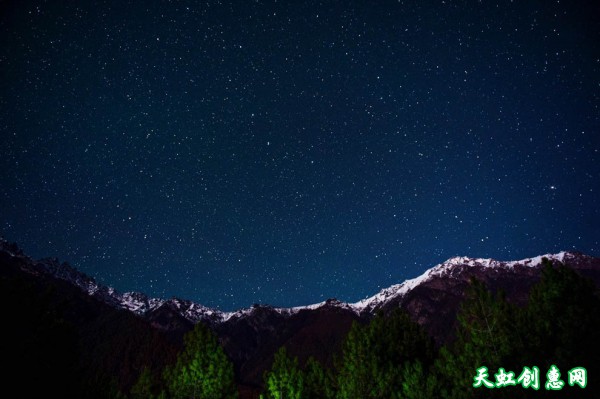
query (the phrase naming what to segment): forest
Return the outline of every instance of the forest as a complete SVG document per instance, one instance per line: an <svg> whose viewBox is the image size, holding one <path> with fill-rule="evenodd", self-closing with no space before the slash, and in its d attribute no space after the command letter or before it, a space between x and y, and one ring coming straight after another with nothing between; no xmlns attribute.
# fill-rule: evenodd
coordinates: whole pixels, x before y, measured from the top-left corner
<svg viewBox="0 0 600 399"><path fill-rule="evenodd" d="M597 333L600 329L600 300L594 284L563 265L554 266L549 262L544 262L541 280L531 290L527 305L519 307L508 302L501 291L493 293L477 280L473 280L460 309L451 343L438 347L430 337L400 309L388 314L379 314L366 324L355 323L344 341L342 349L330 365L324 365L311 358L303 365L282 346L274 357L271 369L264 374L263 399L357 399L494 398L597 397L598 365L600 346L597 341ZM128 393L118 392L116 397L133 399L164 398L238 398L233 367L216 338L207 327L199 323L185 338L185 345L174 362L163 369L145 367Z"/></svg>

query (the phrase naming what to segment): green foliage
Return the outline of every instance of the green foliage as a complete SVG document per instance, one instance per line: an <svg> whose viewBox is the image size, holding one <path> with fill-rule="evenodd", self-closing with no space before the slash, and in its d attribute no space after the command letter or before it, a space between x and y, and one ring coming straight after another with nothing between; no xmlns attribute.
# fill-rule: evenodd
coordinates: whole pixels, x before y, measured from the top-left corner
<svg viewBox="0 0 600 399"><path fill-rule="evenodd" d="M433 345L431 341L417 324L413 322L405 312L399 310L388 316L379 315L374 318L369 325L365 326L354 324L343 346L343 356L338 375L337 399L370 398L384 398L388 399L397 396L402 390L402 367L407 362L419 359L428 364L432 361L433 353Z"/></svg>
<svg viewBox="0 0 600 399"><path fill-rule="evenodd" d="M281 347L275 355L272 369L265 374L265 381L267 392L266 398L271 399L299 399L303 398L304 380L303 374L299 368L297 358L292 359L288 357L285 347Z"/></svg>
<svg viewBox="0 0 600 399"><path fill-rule="evenodd" d="M285 399L289 398L316 399L335 399L334 376L331 370L323 368L323 366L312 357L307 361L303 370L299 366L297 358L290 358L287 353L285 347L281 347L275 355L271 370L265 373L265 377L266 395L261 395L261 399Z"/></svg>
<svg viewBox="0 0 600 399"><path fill-rule="evenodd" d="M266 399L372 399L411 399L438 398L447 399L511 397L597 397L592 381L586 389L567 387L559 393L515 387L496 389L472 388L477 367L486 366L489 370L489 380L494 381L494 373L501 367L519 374L524 366L539 366L542 382L550 364L556 364L566 381L568 369L585 366L591 379L600 374L600 346L596 342L600 324L600 302L598 291L592 283L563 265L552 265L546 259L540 282L532 288L527 306L520 308L508 303L501 293L492 294L481 282L473 281L459 312L456 341L439 349L436 357L430 339L401 311L386 316L378 315L367 325L354 324L344 343L335 370L326 369L312 358L301 369L296 358L290 359L283 348L275 356L272 370L265 374ZM6 376L11 386L19 386L23 395L34 397L50 392L61 392L63 397L125 398L121 390L131 386L129 399L205 398L210 399L237 398L232 366L215 337L207 328L200 324L185 337L185 344L174 365L164 370L164 386L157 378L164 362L175 357L173 348L157 334L150 332L144 323L126 313L100 309L91 302L82 301L79 292L55 288L55 284L39 285L33 281L4 276L0 278L2 311L16 328L7 330L2 350L11 366ZM138 376L132 371L140 369L140 365L146 366ZM28 384L32 375L40 384Z"/></svg>
<svg viewBox="0 0 600 399"><path fill-rule="evenodd" d="M477 355L472 358L476 363L484 360L497 365L510 353L512 344L512 331L514 327L514 319L517 309L507 303L502 292L498 292L495 296L479 281L473 280L465 301L457 317L460 325L459 336L459 345Z"/></svg>
<svg viewBox="0 0 600 399"><path fill-rule="evenodd" d="M562 265L555 267L545 261L541 282L532 289L528 306L523 315L523 329L526 333L527 351L531 359L546 367L554 363L565 365L584 363L586 367L594 369L600 360L600 345L596 344L597 335L600 330L600 303L592 282L580 277L573 270Z"/></svg>
<svg viewBox="0 0 600 399"><path fill-rule="evenodd" d="M367 325L354 323L343 345L341 357L336 361L335 375L313 360L308 361L303 371L299 370L296 359L290 360L283 349L277 355L272 371L267 374L268 399L292 398L325 399L420 399L433 398L454 399L477 398L500 398L595 397L595 393L589 386L585 389L566 388L560 392L549 392L542 387L549 364L557 364L566 380L566 372L572 367L586 367L589 376L600 374L600 346L596 342L597 333L600 329L600 300L593 284L562 265L552 266L546 259L540 282L532 288L527 306L519 307L507 302L502 291L491 293L483 283L473 279L457 316L456 341L440 348L435 354L431 341L415 323L402 310L386 316L380 314ZM538 391L517 386L493 389L472 387L476 370L484 365L489 371L488 380L493 383L499 368L514 372L518 376L525 367L539 366L542 388Z"/></svg>
<svg viewBox="0 0 600 399"><path fill-rule="evenodd" d="M499 398L508 395L515 397L528 394L520 387L506 387L501 389L473 388L472 386L477 368L484 366L489 369L489 380L495 382L494 373L501 367L519 373L524 366L532 365L527 350L527 342L524 333L527 327L523 322L523 314L525 310L507 302L502 291L498 291L495 295L486 288L484 284L473 279L465 299L457 316L458 324L457 338L453 344L441 348L433 372L440 391L440 397L451 399L468 398Z"/></svg>
<svg viewBox="0 0 600 399"><path fill-rule="evenodd" d="M418 359L414 361L406 363L403 369L402 376L402 392L401 397L404 399L428 399L438 397L438 391L437 393L438 383L435 374L427 372L422 363Z"/></svg>
<svg viewBox="0 0 600 399"><path fill-rule="evenodd" d="M507 303L502 293L492 294L482 283L474 281L458 315L459 325L456 342L440 349L438 358L426 381L417 366L405 376L405 388L411 390L420 386L436 386L437 396L445 399L516 397L545 397L547 392L527 390L519 386L497 389L471 388L477 367L486 366L489 370L489 381L495 382L494 373L501 367L519 374L525 366L538 366L542 372L542 376L551 364L558 364L564 372L575 366L586 367L589 374L597 372L597 365L600 360L600 347L596 342L597 331L600 331L600 307L597 293L592 283L563 265L554 266L545 259L541 281L532 288L527 306L520 308ZM577 391L577 397L593 397L591 390Z"/></svg>
<svg viewBox="0 0 600 399"><path fill-rule="evenodd" d="M185 336L185 343L183 351L179 354L175 366L167 368L164 373L170 397L174 399L186 398L201 399L228 399L237 397L237 392L234 380L233 366L227 358L217 340L210 330L199 322L192 331Z"/></svg>
<svg viewBox="0 0 600 399"><path fill-rule="evenodd" d="M151 373L148 367L144 367L137 381L133 386L130 391L130 399L150 399L154 398L152 390L153 386L153 381Z"/></svg>
<svg viewBox="0 0 600 399"><path fill-rule="evenodd" d="M304 396L302 397L313 399L331 399L335 398L335 393L333 380L334 378L331 371L323 368L321 364L311 357L306 363L304 371Z"/></svg>
<svg viewBox="0 0 600 399"><path fill-rule="evenodd" d="M514 355L513 345L519 341L518 332L515 328L519 309L507 303L502 292L493 294L486 288L484 284L473 279L457 316L458 324L457 338L453 345L441 349L435 364L435 374L441 384L440 389L444 398L458 399L477 395L481 392L488 396L494 396L497 392L477 390L472 389L473 377L476 369L484 365L492 369L512 366L514 361Z"/></svg>
<svg viewBox="0 0 600 399"><path fill-rule="evenodd" d="M557 363L565 373L569 368L579 366L586 367L590 376L597 372L600 346L595 343L596 335L600 328L600 302L594 286L571 270L560 265L555 267L546 262L541 280L531 291L528 305L521 309L507 302L502 292L492 293L480 282L473 280L457 316L458 324L455 342L440 348L436 355L431 341L406 313L399 310L389 315L378 315L368 325L354 324L345 341L335 371L326 369L311 358L301 370L297 358L290 358L282 347L275 356L272 369L265 374L266 399L422 399L436 397L447 399L511 397L520 398L545 397L548 392L523 389L519 386L499 389L473 388L472 383L478 367L485 366L490 370L489 380L495 382L494 373L501 367L519 374L524 366L539 366L543 374L550 363ZM213 386L206 381L208 375L220 375L212 371L219 360L226 360L216 340L208 330L198 327L186 340L186 345L175 366L167 371L169 392L173 398L218 398L231 396L211 396L218 378L213 378ZM592 390L577 391L578 397L593 397ZM146 386L140 376L140 387Z"/></svg>
<svg viewBox="0 0 600 399"><path fill-rule="evenodd" d="M343 359L338 374L338 398L348 398L355 394L359 397L366 397L370 389L368 383L372 380L373 358L369 352L370 351L366 328L355 322L348 334L344 343L343 350Z"/></svg>

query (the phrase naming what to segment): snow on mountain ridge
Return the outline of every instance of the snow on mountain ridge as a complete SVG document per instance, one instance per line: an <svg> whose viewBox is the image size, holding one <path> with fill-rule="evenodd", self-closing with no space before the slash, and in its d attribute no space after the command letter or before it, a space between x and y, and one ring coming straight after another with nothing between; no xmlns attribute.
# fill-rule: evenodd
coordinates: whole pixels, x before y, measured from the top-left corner
<svg viewBox="0 0 600 399"><path fill-rule="evenodd" d="M562 251L556 254L547 254L515 261L500 261L490 258L484 258L456 257L451 258L439 265L443 265L452 266L456 265L479 266L488 267L507 266L511 267L518 264L532 267L541 264L543 258L548 258L549 260L564 261L565 257L575 256L575 254L567 251Z"/></svg>
<svg viewBox="0 0 600 399"><path fill-rule="evenodd" d="M578 257L588 257L581 254L564 251L554 254L547 254L515 261L500 261L488 258L453 257L427 270L420 276L383 289L374 295L354 303L341 302L336 299L332 299L309 305L292 307L288 308L259 305L230 312L224 312L217 309L209 308L191 301L174 298L166 300L159 298L151 298L142 293L136 292L129 292L121 293L111 287L100 285L93 279L73 268L66 263L60 263L56 258L47 258L39 261L35 261L23 254L21 250L14 244L9 243L0 237L0 251L7 253L12 257L20 257L29 261L36 269L45 271L60 279L68 281L77 286L88 294L116 307L133 312L139 316L143 316L164 306L170 307L191 322L196 323L203 320L215 323L222 323L233 319L242 318L250 315L258 309L269 309L278 313L283 316L289 316L305 310L316 310L325 306L329 306L348 309L359 315L366 312L372 312L388 301L405 295L418 286L434 277L451 277L459 266L494 268L512 268L517 265L529 267L534 267L540 265L543 258L562 262Z"/></svg>
<svg viewBox="0 0 600 399"><path fill-rule="evenodd" d="M472 267L477 266L489 268L502 267L512 268L516 265L520 265L530 267L534 267L540 265L543 258L562 262L566 259L579 255L574 253L566 251L562 251L556 254L548 254L516 261L500 261L490 258L473 258L461 256L451 258L429 269L421 275L415 278L407 280L403 283L391 286L382 290L373 296L364 299L352 304L350 304L358 313L375 309L379 305L393 298L405 295L417 286L435 276L452 275L453 268L462 265Z"/></svg>

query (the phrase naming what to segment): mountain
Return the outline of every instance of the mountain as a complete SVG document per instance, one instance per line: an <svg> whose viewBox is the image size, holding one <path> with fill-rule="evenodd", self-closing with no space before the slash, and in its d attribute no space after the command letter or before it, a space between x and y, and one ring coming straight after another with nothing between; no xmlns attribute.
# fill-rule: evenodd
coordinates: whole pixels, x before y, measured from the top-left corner
<svg viewBox="0 0 600 399"><path fill-rule="evenodd" d="M3 376L9 388L17 391L19 397L44 397L57 392L64 398L99 398L114 397L117 390L129 388L137 379L142 368L148 366L152 372L159 373L165 365L173 362L180 346L180 337L170 336L163 331L153 328L148 321L120 308L120 304L104 290L97 290L91 295L80 286L93 286L93 280L71 268L54 260L34 261L24 255L16 245L0 241L0 312L3 322L0 350L3 356Z"/></svg>
<svg viewBox="0 0 600 399"><path fill-rule="evenodd" d="M187 300L176 298L167 299L153 298L139 292L129 292L121 293L113 288L99 284L92 278L74 268L65 262L59 262L57 258L46 258L36 261L24 255L17 245L0 238L0 252L25 260L26 268L31 272L46 273L75 285L92 297L96 298L116 308L126 310L150 320L166 308L177 313L183 319L192 324L199 322L216 325L250 317L256 313L257 308L267 309L284 317L290 317L303 311L334 307L350 312L362 317L375 314L381 310L387 311L392 307L406 305L414 295L413 290L421 291L426 287L432 290L440 285L440 280L444 280L444 285L453 282L466 282L472 276L488 281L499 281L502 288L518 294L521 284L501 284L505 280L509 280L516 275L535 280L543 257L555 262L566 263L597 282L599 259L575 252L563 252L538 256L517 261L500 261L492 259L461 257L454 257L429 269L420 276L389 287L370 297L354 303L348 303L332 299L311 305L286 308L257 305L232 312L224 312Z"/></svg>
<svg viewBox="0 0 600 399"><path fill-rule="evenodd" d="M232 312L224 312L206 307L188 300L151 298L141 293L133 292L122 293L102 285L67 264L52 258L35 261L23 254L16 245L0 240L0 261L17 260L21 271L32 276L50 276L76 287L86 295L105 305L137 316L154 328L177 340L196 323L203 322L215 331L227 353L234 363L239 380L245 384L257 386L261 384L263 371L270 367L274 352L284 344L289 353L303 362L311 355L326 364L331 364L333 355L339 348L353 322L366 322L379 312L387 313L398 307L405 309L440 345L451 339L456 313L472 278L480 279L492 290L503 289L508 300L518 304L526 303L530 287L539 280L542 260L546 258L555 263L565 263L582 275L590 278L600 287L600 259L574 252L563 252L515 261L455 257L433 267L418 277L384 289L373 296L354 303L347 303L332 299L312 305L288 308L258 305Z"/></svg>
<svg viewBox="0 0 600 399"><path fill-rule="evenodd" d="M452 258L428 270L418 277L384 289L375 295L355 303L345 303L332 299L313 305L288 309L260 306L239 311L216 327L227 350L247 383L260 384L263 371L269 367L274 351L280 346L285 345L290 353L303 361L311 355L328 365L332 360L332 356L339 348L353 321L367 322L378 312L387 313L398 307L405 309L440 345L453 338L452 333L460 303L473 277L482 281L492 290L502 289L510 301L519 304L525 304L530 288L540 279L542 259L546 258L554 263L563 262L582 275L590 278L600 287L600 259L573 252L561 252L515 261L502 262L491 259L478 259L463 257Z"/></svg>

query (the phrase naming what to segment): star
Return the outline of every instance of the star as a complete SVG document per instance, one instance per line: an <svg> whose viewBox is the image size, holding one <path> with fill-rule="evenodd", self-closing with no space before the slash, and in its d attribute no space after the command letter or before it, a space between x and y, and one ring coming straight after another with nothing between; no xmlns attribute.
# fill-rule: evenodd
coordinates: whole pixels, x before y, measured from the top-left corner
<svg viewBox="0 0 600 399"><path fill-rule="evenodd" d="M446 2L413 5L383 2L366 6L347 1L335 5L315 2L259 4L249 2L195 3L184 1L178 7L130 5L137 22L125 22L121 8L108 1L100 14L90 1L51 7L40 5L9 6L0 21L5 39L0 49L3 86L0 92L0 116L3 141L0 159L0 230L7 239L18 242L34 257L58 256L121 291L141 291L152 296L176 296L228 311L260 301L279 306L305 305L330 296L352 302L410 278L457 254L504 260L520 259L572 248L598 256L600 150L590 126L600 126L597 78L600 74L594 30L593 12L584 6L573 10L566 1L549 5L524 2L470 4L455 10Z"/></svg>

